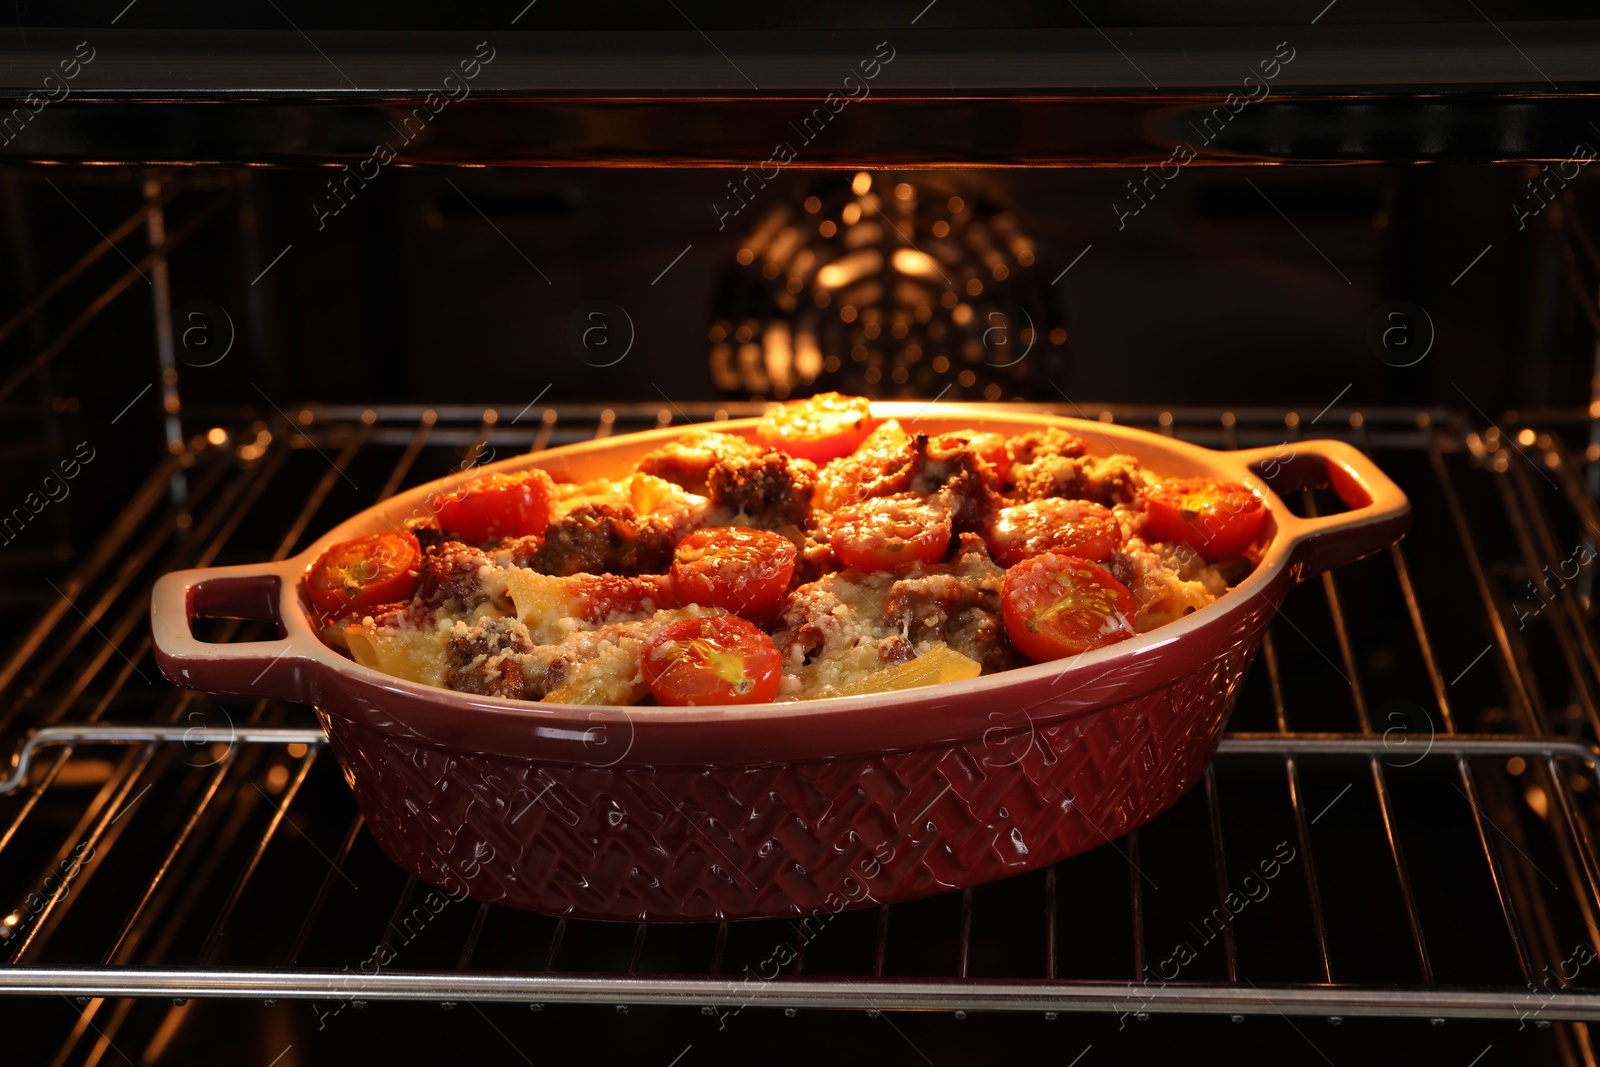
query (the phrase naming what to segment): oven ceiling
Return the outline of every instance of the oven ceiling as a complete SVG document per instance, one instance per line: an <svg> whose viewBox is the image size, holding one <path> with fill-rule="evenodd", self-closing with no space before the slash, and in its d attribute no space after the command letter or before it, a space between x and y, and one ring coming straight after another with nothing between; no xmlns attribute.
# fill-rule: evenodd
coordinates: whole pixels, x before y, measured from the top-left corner
<svg viewBox="0 0 1600 1067"><path fill-rule="evenodd" d="M1600 88L1600 21L1534 21L1311 25L953 28L910 24L914 10L893 24L839 30L714 28L649 29L457 30L30 28L0 28L0 101L41 109L25 136L5 137L0 162L166 163L339 163L363 160L466 60L490 53L469 93L398 151L398 164L743 166L760 162L832 93L853 96L791 164L799 167L1144 165L1160 163L1188 143L1201 163L1483 162L1569 159L1596 133L1584 97ZM94 51L62 97L41 105L46 78L82 46ZM1239 109L1207 136L1206 119L1230 104ZM888 55L869 83L861 79L862 65Z"/></svg>

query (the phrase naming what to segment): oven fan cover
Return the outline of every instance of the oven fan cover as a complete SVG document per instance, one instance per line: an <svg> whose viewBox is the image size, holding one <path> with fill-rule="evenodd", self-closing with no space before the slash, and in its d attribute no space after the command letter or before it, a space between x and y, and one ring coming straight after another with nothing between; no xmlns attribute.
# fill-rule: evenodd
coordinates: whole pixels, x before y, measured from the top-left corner
<svg viewBox="0 0 1600 1067"><path fill-rule="evenodd" d="M885 398L935 396L989 400L1036 398L1062 377L1069 335L1061 302L1035 241L1025 232L1017 213L989 193L936 176L908 180L864 173L818 180L797 202L785 200L767 210L741 240L734 264L719 287L717 313L709 332L709 367L716 389L729 396L784 399L830 389Z"/></svg>

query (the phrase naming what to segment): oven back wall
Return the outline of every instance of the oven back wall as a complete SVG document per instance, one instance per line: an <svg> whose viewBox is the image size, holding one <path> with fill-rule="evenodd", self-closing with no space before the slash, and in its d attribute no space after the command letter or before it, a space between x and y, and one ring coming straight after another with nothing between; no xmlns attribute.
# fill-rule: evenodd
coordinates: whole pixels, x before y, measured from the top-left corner
<svg viewBox="0 0 1600 1067"><path fill-rule="evenodd" d="M1040 325L1022 374L997 371L1024 349L1020 336L984 335L982 351L953 357L945 374L923 372L898 384L887 366L876 384L850 374L850 347L837 343L844 371L821 380L887 394L982 398L991 383L1007 398L1135 403L1298 404L1318 411L1348 386L1348 403L1461 403L1455 385L1483 406L1530 406L1584 394L1590 353L1557 340L1574 312L1562 309L1555 229L1563 205L1534 216L1524 168L1193 169L1163 184L1148 172L1115 170L904 173L881 177L874 190L908 182L927 201L951 191L1014 217L1038 251L1035 263L1012 268L999 296L1060 323L1065 336ZM786 170L766 185L746 174L712 170L438 171L400 168L364 184L343 170L253 172L243 194L259 217L258 247L231 278L205 253L174 263L174 305L201 299L222 306L244 330L239 355L211 368L180 367L184 401L259 402L256 386L282 404L306 399L366 403L412 399L477 402L698 399L772 395L749 381L714 380L708 357L715 325L765 324L785 280L765 278L763 257L743 267L739 253L769 235L763 229L837 212L850 175ZM896 228L875 242L884 252L929 242L889 207ZM983 313L990 291L974 300L949 264L933 282ZM977 249L961 248L978 279L996 288ZM828 208L810 216L803 204L814 193ZM899 355L888 335L880 345L891 364Z"/></svg>

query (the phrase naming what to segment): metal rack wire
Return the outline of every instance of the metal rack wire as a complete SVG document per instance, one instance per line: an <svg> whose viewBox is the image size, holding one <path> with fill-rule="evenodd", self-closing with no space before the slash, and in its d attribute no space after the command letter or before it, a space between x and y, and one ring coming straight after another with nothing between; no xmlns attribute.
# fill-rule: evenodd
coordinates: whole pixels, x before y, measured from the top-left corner
<svg viewBox="0 0 1600 1067"><path fill-rule="evenodd" d="M1591 601L1576 578L1530 601L1526 585L1600 527L1586 482L1594 457L1566 450L1583 417L1479 432L1442 410L1297 412L1115 409L1088 414L1221 446L1293 445L1309 432L1344 437L1374 452L1417 502L1419 529L1410 542L1296 591L1273 626L1214 768L1172 812L1113 846L1006 882L923 901L839 914L812 940L787 923L636 925L547 918L442 898L377 855L307 708L205 696L168 687L151 665L146 618L149 582L170 568L285 556L343 514L468 461L638 428L741 414L742 409L509 405L505 409L307 407L266 423L218 419L155 469L0 670L0 732L20 748L0 795L1 992L83 997L85 1025L111 1035L146 1024L134 997L310 999L322 1014L381 1000L684 1005L718 1016L751 1007L1034 1012L1195 1013L1522 1019L1532 1025L1600 1018L1600 865L1593 834L1600 818L1599 677ZM222 622L213 639L252 638L251 624ZM170 481L181 474L188 491L175 503Z"/></svg>

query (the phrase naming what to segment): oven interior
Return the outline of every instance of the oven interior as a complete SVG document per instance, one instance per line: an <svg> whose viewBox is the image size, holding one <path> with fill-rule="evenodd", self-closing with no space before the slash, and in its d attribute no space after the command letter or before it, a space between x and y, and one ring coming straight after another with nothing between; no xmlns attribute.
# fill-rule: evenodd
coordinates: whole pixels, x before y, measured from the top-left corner
<svg viewBox="0 0 1600 1067"><path fill-rule="evenodd" d="M16 756L0 805L0 1015L16 1063L195 1063L225 1039L292 1065L372 1053L707 1061L749 1055L800 1063L848 1047L906 1062L983 1060L999 1041L1073 1057L1171 1055L1205 1041L1216 1054L1350 1059L1416 1043L1467 1064L1491 1045L1525 1062L1590 1063L1600 940L1600 678L1593 591L1600 477L1600 206L1584 171L1539 162L1321 167L1195 166L1156 183L1135 167L887 167L790 167L756 186L743 168L396 166L361 184L334 165L4 166L1 326L0 608L10 643L0 664L0 738ZM1063 864L972 890L842 914L814 941L788 923L614 924L550 918L461 901L439 910L371 844L309 707L178 691L154 669L147 620L150 583L170 569L281 558L376 499L483 459L634 430L756 414L770 401L831 387L870 395L1022 404L1236 449L1335 436L1368 450L1413 499L1416 525L1402 544L1293 591L1247 681L1218 760L1200 787L1152 825ZM210 640L257 640L261 624L215 621ZM1221 900L1255 873L1247 904L1213 921Z"/></svg>

